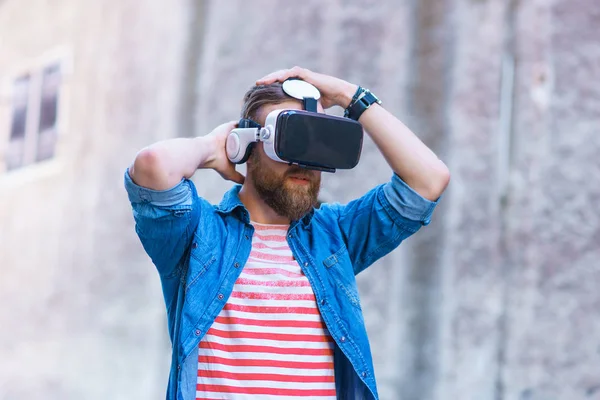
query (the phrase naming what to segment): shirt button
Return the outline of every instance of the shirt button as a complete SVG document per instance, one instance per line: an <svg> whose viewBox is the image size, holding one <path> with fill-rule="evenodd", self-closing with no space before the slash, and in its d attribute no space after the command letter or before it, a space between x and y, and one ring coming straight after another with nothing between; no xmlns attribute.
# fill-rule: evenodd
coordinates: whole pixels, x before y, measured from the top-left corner
<svg viewBox="0 0 600 400"><path fill-rule="evenodd" d="M235 262L234 266L235 268L239 268L240 264L237 262Z"/></svg>
<svg viewBox="0 0 600 400"><path fill-rule="evenodd" d="M321 303L323 306L326 302L326 300L324 299L323 300L322 298Z"/></svg>
<svg viewBox="0 0 600 400"><path fill-rule="evenodd" d="M247 235L245 235L245 239L248 240L249 240L249 236Z"/></svg>
<svg viewBox="0 0 600 400"><path fill-rule="evenodd" d="M218 298L219 300L223 300L224 297L223 294L219 293L221 294L218 294Z"/></svg>
<svg viewBox="0 0 600 400"><path fill-rule="evenodd" d="M192 248L196 249L198 246L196 242L194 242L193 241Z"/></svg>
<svg viewBox="0 0 600 400"><path fill-rule="evenodd" d="M181 370L181 365L178 365L177 368L177 370Z"/></svg>
<svg viewBox="0 0 600 400"><path fill-rule="evenodd" d="M202 333L201 332L198 328L196 331L195 329L195 335L198 336Z"/></svg>
<svg viewBox="0 0 600 400"><path fill-rule="evenodd" d="M362 376L365 377L367 376L367 372L366 371L362 373Z"/></svg>
<svg viewBox="0 0 600 400"><path fill-rule="evenodd" d="M345 342L346 341L346 337L344 336L342 336L340 340L342 341L340 342Z"/></svg>
<svg viewBox="0 0 600 400"><path fill-rule="evenodd" d="M291 237L294 235L290 234L288 236L289 238L293 238Z"/></svg>
<svg viewBox="0 0 600 400"><path fill-rule="evenodd" d="M308 266L308 262L305 262L304 265L306 268Z"/></svg>

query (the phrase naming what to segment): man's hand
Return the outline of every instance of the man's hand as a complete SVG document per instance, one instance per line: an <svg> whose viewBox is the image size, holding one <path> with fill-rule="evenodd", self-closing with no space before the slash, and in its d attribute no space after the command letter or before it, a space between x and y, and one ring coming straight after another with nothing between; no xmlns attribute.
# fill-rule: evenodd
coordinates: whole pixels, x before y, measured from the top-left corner
<svg viewBox="0 0 600 400"><path fill-rule="evenodd" d="M393 171L418 193L422 196L433 201L437 200L446 187L450 178L448 169L427 146L398 119L378 104L374 104L362 114L359 121L378 147ZM258 80L256 85L269 84L277 81L282 82L289 78L299 78L314 85L321 93L321 103L325 109L335 105L347 108L358 86L343 80L298 67L293 68L274 72Z"/></svg>
<svg viewBox="0 0 600 400"><path fill-rule="evenodd" d="M243 184L245 179L244 176L235 169L236 165L229 160L226 153L226 140L229 134L237 125L237 121L230 121L217 127L204 138L214 141L214 153L204 164L199 166L199 168L211 168L218 172L224 179Z"/></svg>
<svg viewBox="0 0 600 400"><path fill-rule="evenodd" d="M235 170L235 165L227 158L225 145L227 136L236 125L236 120L217 126L209 135L193 138L178 138L160 141L140 151L129 169L129 173L134 182L139 185L154 190L166 190L175 186L184 178L191 178L199 168L210 168L215 170L225 179L240 183L244 183L244 176Z"/></svg>
<svg viewBox="0 0 600 400"><path fill-rule="evenodd" d="M281 70L271 73L256 81L256 85L265 85L277 82L283 82L290 78L299 78L315 86L320 91L321 95L320 101L324 109L337 105L343 108L347 108L358 86L334 77L318 73L297 66L290 69Z"/></svg>

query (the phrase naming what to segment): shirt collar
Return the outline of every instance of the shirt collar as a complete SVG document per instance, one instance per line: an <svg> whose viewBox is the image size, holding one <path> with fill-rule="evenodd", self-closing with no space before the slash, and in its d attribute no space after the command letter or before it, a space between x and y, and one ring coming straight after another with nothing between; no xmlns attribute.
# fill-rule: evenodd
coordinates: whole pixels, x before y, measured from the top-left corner
<svg viewBox="0 0 600 400"><path fill-rule="evenodd" d="M241 201L239 197L239 193L243 185L236 184L229 190L225 193L220 203L216 206L216 211L222 214L230 214L236 211L241 213L244 222L249 223L250 221L249 214L244 205Z"/></svg>

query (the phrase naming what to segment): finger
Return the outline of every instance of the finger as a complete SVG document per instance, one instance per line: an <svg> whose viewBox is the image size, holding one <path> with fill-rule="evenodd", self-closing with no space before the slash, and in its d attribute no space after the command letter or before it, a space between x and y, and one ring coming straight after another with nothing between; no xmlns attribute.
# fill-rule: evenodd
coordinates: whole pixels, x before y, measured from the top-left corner
<svg viewBox="0 0 600 400"><path fill-rule="evenodd" d="M236 171L230 176L229 180L241 184L243 184L245 180L245 177L240 173Z"/></svg>
<svg viewBox="0 0 600 400"><path fill-rule="evenodd" d="M266 75L258 80L256 82L257 85L264 84L268 84L276 81L278 77L284 74L286 70L280 70L276 71Z"/></svg>
<svg viewBox="0 0 600 400"><path fill-rule="evenodd" d="M271 84L275 82L281 82L285 81L284 74L279 74L277 75L271 75L261 79L256 82L256 85L266 85Z"/></svg>
<svg viewBox="0 0 600 400"><path fill-rule="evenodd" d="M245 178L244 177L241 173L236 170L236 166L234 163L230 162L225 170L221 172L222 177L227 180L233 181L239 183L244 183Z"/></svg>
<svg viewBox="0 0 600 400"><path fill-rule="evenodd" d="M265 77L257 81L257 85L270 84L276 82L283 82L290 78L299 78L304 79L308 71L308 70L302 68L297 66L293 67L293 68L285 70L281 70L268 75Z"/></svg>
<svg viewBox="0 0 600 400"><path fill-rule="evenodd" d="M232 130L238 127L237 124L238 126L239 121L230 121L221 125L218 130L221 132L229 134Z"/></svg>
<svg viewBox="0 0 600 400"><path fill-rule="evenodd" d="M218 126L215 128L214 128L212 132L222 132L226 130L231 130L235 127L238 122L239 121L230 121L223 123Z"/></svg>
<svg viewBox="0 0 600 400"><path fill-rule="evenodd" d="M233 121L229 121L225 123L222 124L221 127L226 128L232 129L235 128L239 121L235 120Z"/></svg>

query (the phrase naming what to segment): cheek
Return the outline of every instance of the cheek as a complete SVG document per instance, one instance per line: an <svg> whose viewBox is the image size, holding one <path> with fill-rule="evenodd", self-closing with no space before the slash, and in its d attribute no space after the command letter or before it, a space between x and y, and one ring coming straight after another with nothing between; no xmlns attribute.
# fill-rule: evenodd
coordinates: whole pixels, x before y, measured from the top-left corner
<svg viewBox="0 0 600 400"><path fill-rule="evenodd" d="M261 168L266 168L270 171L272 175L283 177L288 170L288 166L284 163L279 162L271 159L266 155L263 155L261 162Z"/></svg>
<svg viewBox="0 0 600 400"><path fill-rule="evenodd" d="M257 157L254 161L252 168L253 175L261 177L259 179L273 183L282 181L287 167L285 164L277 162L268 158L265 154L261 158Z"/></svg>

